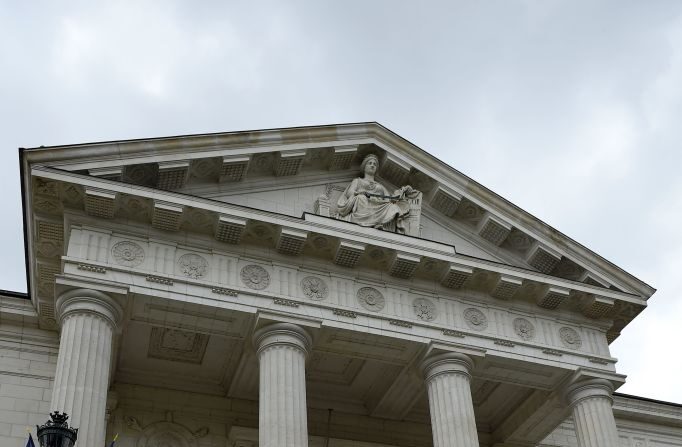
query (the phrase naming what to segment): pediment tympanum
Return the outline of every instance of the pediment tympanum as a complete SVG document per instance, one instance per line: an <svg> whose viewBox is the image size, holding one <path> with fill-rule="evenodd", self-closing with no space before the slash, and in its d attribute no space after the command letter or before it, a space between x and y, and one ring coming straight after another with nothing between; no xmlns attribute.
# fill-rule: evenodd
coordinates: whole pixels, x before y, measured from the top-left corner
<svg viewBox="0 0 682 447"><path fill-rule="evenodd" d="M316 262L329 262L339 266L384 272L397 280L431 281L449 289L465 289L506 301L522 297L546 309L568 308L589 318L613 321L608 337L616 338L624 326L642 310L653 289L375 122L362 124L203 135L22 150L22 163L30 290L44 321L52 319L55 276L61 275L73 224L91 226L104 220L113 232L126 226L180 241L191 235L227 246L244 245ZM80 262L78 268L83 272L106 272L105 266ZM136 254L122 251L119 255L133 263Z"/></svg>

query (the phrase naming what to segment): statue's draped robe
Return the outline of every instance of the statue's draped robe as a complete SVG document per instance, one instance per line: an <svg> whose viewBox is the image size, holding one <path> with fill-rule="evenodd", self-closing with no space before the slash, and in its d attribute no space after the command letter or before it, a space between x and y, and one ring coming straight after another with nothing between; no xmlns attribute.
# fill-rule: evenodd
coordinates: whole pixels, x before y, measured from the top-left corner
<svg viewBox="0 0 682 447"><path fill-rule="evenodd" d="M364 226L384 229L405 234L403 219L410 213L410 207L405 197L406 193L399 189L391 195L382 184L376 181L370 181L363 178L355 178L339 198L337 203L339 218ZM365 192L385 196L400 196L395 201L379 197L366 197Z"/></svg>

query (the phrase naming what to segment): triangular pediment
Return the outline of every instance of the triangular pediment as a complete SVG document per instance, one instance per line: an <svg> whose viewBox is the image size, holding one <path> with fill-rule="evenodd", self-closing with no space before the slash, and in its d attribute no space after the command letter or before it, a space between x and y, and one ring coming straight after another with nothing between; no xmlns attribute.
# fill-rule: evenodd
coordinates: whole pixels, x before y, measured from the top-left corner
<svg viewBox="0 0 682 447"><path fill-rule="evenodd" d="M562 282L561 292L544 302L547 306L570 297L569 291L576 291L588 317L608 315L616 320L612 337L641 310L654 289L375 122L357 124L214 134L30 149L22 152L30 243L34 250L30 278L36 291L53 262L42 261L53 244L52 256L60 256L59 242L45 239L51 224L52 234L59 231L61 213L74 207L93 217L146 222L163 231L194 231L215 236L221 242L221 234L235 234L258 241L259 237L251 233L259 225L271 232L274 246L292 243L301 247L289 254L313 253L312 239L302 235L318 217L336 236L334 260L343 246L338 233L385 240L393 261L386 261L389 271L400 264L401 246L432 250L434 254L405 252L404 263L413 273L425 271L424 259L437 260L442 278L453 273L450 252L473 278L476 270L512 268L514 275L497 272L477 280L491 286L490 294L501 288L510 294L542 277L542 296L551 294L552 286ZM335 222L337 197L359 173L360 163L367 154L374 154L381 160L377 178L388 190L409 184L421 192L421 218L418 233L407 236L387 234L378 230L362 231L348 222ZM620 314L618 296L627 303ZM358 243L349 236L350 253ZM479 260L489 267L478 267Z"/></svg>

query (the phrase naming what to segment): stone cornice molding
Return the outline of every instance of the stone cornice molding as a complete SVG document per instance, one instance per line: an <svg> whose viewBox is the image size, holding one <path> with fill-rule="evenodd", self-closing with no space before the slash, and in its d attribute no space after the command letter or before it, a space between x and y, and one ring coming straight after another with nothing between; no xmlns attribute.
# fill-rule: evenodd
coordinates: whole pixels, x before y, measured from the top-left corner
<svg viewBox="0 0 682 447"><path fill-rule="evenodd" d="M253 337L254 345L257 350L257 355L268 349L276 347L292 347L301 351L307 356L311 349L312 345L312 338L305 329L294 324L288 323L274 323L261 328L254 333Z"/></svg>
<svg viewBox="0 0 682 447"><path fill-rule="evenodd" d="M474 366L474 362L472 358L464 354L456 353L443 353L427 357L420 365L424 376L427 383L437 376L444 374L455 374L462 375L471 380L471 372Z"/></svg>
<svg viewBox="0 0 682 447"><path fill-rule="evenodd" d="M594 398L608 399L611 404L613 401L613 397L614 387L612 383L605 379L585 379L568 385L564 391L565 398L571 407L584 400Z"/></svg>
<svg viewBox="0 0 682 447"><path fill-rule="evenodd" d="M72 315L83 314L90 314L105 319L110 325L115 330L123 317L123 310L116 300L106 294L96 290L90 289L76 289L65 292L57 299L56 306L56 313L58 321L61 325L65 319Z"/></svg>

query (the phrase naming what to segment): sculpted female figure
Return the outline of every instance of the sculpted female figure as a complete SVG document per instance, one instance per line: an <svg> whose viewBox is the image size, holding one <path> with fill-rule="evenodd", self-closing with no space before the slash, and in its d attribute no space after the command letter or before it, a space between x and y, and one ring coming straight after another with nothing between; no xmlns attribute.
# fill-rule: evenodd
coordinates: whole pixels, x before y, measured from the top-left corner
<svg viewBox="0 0 682 447"><path fill-rule="evenodd" d="M356 223L363 226L378 228L405 234L406 230L405 219L410 215L411 207L408 199L416 198L421 193L408 185L402 187L391 193L374 178L379 166L379 161L377 155L371 154L365 157L361 165L362 177L355 178L340 196L337 203L338 209L338 215L340 219Z"/></svg>

